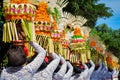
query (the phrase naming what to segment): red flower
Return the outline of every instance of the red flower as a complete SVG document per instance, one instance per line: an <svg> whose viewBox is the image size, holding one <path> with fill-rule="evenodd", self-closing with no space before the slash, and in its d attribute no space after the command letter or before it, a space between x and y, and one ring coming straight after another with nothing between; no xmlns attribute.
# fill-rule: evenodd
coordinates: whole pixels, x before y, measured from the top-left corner
<svg viewBox="0 0 120 80"><path fill-rule="evenodd" d="M48 63L48 58L46 56L44 60L46 60L44 61Z"/></svg>
<svg viewBox="0 0 120 80"><path fill-rule="evenodd" d="M27 47L25 45L23 49L26 56L28 56L28 52L29 52Z"/></svg>

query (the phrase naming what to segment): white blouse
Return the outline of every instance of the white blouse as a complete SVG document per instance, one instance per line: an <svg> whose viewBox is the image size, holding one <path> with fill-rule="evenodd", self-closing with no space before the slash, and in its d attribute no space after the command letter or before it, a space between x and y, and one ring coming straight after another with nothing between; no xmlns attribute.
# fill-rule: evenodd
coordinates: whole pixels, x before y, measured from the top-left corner
<svg viewBox="0 0 120 80"><path fill-rule="evenodd" d="M70 80L71 77L73 73L73 67L70 62L67 61L67 65L69 69L65 75L64 74L63 80Z"/></svg>
<svg viewBox="0 0 120 80"><path fill-rule="evenodd" d="M59 56L62 63L62 65L59 71L56 73L55 74L53 77L53 80L62 80L64 75L65 75L67 68L67 63L64 59L63 57Z"/></svg>
<svg viewBox="0 0 120 80"><path fill-rule="evenodd" d="M57 54L53 53L52 52L53 61L48 65L47 66L44 70L40 71L35 74L34 75L32 79L33 80L52 80L53 73L57 67L60 61L59 55L58 57Z"/></svg>

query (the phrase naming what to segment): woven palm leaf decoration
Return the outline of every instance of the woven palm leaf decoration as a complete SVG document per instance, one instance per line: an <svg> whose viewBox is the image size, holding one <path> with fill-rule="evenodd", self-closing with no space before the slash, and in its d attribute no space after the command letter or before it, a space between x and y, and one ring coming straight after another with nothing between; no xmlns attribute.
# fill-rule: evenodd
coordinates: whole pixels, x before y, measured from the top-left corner
<svg viewBox="0 0 120 80"><path fill-rule="evenodd" d="M72 26L76 27L78 25L80 27L82 27L87 21L87 19L85 17L79 16L74 17L77 18L73 21Z"/></svg>
<svg viewBox="0 0 120 80"><path fill-rule="evenodd" d="M73 26L71 25L74 20L75 20L75 15L74 17L71 13L65 12L64 13L63 11L62 16L59 20L60 20L59 27L60 30L65 30L66 34L66 39L69 40L70 40L72 35L73 35Z"/></svg>
<svg viewBox="0 0 120 80"><path fill-rule="evenodd" d="M62 12L62 9L68 4L68 0L42 0L44 1L49 4L47 5L53 10L55 7L58 8L59 11Z"/></svg>
<svg viewBox="0 0 120 80"><path fill-rule="evenodd" d="M56 4L60 6L61 8L65 7L68 3L68 0L57 0Z"/></svg>

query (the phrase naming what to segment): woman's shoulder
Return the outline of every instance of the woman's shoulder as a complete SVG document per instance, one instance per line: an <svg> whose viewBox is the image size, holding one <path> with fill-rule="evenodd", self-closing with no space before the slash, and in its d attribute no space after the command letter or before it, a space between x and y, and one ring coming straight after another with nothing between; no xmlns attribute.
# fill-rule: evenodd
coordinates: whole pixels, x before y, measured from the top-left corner
<svg viewBox="0 0 120 80"><path fill-rule="evenodd" d="M7 79L12 80L18 80L18 78L14 75L12 74L8 71L6 71L10 68L5 68L7 69L3 69L1 75L1 79L4 80L4 79L7 80Z"/></svg>
<svg viewBox="0 0 120 80"><path fill-rule="evenodd" d="M22 68L18 67L13 67L15 68L9 67L5 69L1 72L3 72L3 76L5 79L16 80L23 78L24 78L25 74L27 76L28 73L28 78L30 76L28 71L23 67Z"/></svg>

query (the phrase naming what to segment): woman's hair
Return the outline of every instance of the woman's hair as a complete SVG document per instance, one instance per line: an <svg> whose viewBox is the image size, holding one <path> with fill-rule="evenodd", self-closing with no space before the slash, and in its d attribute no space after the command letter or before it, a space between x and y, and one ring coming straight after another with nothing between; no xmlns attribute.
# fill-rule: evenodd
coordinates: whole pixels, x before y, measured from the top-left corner
<svg viewBox="0 0 120 80"><path fill-rule="evenodd" d="M108 66L108 71L111 72L114 70L112 68Z"/></svg>
<svg viewBox="0 0 120 80"><path fill-rule="evenodd" d="M83 71L80 67L81 66L73 66L73 67L75 74L80 73Z"/></svg>
<svg viewBox="0 0 120 80"><path fill-rule="evenodd" d="M26 56L24 52L22 47L18 46L12 46L12 48L11 46L7 52L8 62L8 66L17 67L23 65L26 61Z"/></svg>
<svg viewBox="0 0 120 80"><path fill-rule="evenodd" d="M120 72L119 70L118 79L119 80L120 80Z"/></svg>
<svg viewBox="0 0 120 80"><path fill-rule="evenodd" d="M86 63L87 67L90 68L91 68L92 65L90 63Z"/></svg>

